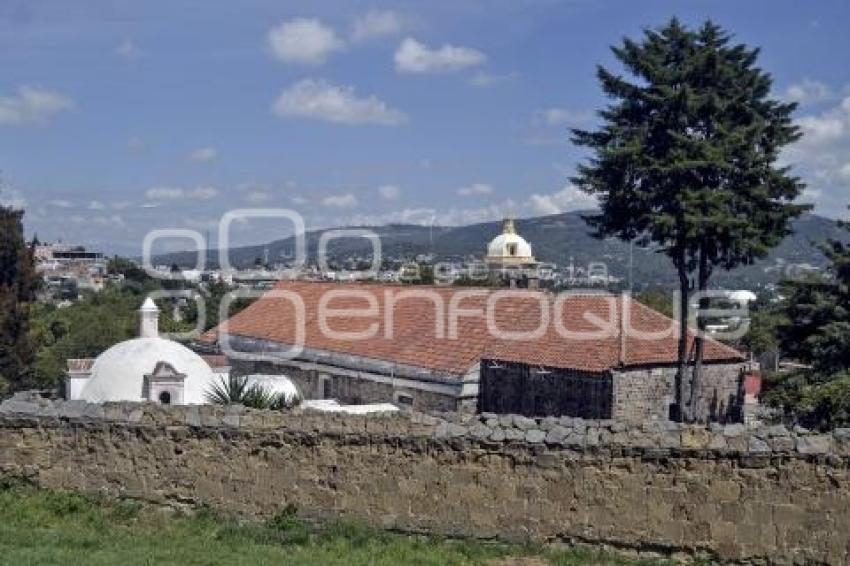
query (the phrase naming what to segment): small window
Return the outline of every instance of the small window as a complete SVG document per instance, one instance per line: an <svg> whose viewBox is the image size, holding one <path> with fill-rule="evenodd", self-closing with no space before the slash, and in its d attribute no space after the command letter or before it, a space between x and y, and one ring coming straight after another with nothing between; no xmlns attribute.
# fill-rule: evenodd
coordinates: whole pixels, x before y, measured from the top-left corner
<svg viewBox="0 0 850 566"><path fill-rule="evenodd" d="M326 375L321 375L319 381L319 394L321 399L332 399L332 385L331 378Z"/></svg>
<svg viewBox="0 0 850 566"><path fill-rule="evenodd" d="M410 395L400 393L396 395L396 402L401 405L412 407L414 403L414 398Z"/></svg>
<svg viewBox="0 0 850 566"><path fill-rule="evenodd" d="M511 243L507 245L508 256L516 256L517 254L517 246L515 243Z"/></svg>
<svg viewBox="0 0 850 566"><path fill-rule="evenodd" d="M171 393L167 391L163 391L159 394L158 398L160 403L166 405L170 405L171 403Z"/></svg>

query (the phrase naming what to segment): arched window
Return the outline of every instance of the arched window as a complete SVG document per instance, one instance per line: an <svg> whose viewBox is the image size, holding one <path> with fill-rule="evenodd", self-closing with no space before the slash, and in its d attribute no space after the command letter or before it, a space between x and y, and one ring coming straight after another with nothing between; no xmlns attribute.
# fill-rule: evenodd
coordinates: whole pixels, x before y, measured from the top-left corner
<svg viewBox="0 0 850 566"><path fill-rule="evenodd" d="M160 403L166 405L172 404L171 403L171 393L167 391L163 391L159 394L158 398Z"/></svg>

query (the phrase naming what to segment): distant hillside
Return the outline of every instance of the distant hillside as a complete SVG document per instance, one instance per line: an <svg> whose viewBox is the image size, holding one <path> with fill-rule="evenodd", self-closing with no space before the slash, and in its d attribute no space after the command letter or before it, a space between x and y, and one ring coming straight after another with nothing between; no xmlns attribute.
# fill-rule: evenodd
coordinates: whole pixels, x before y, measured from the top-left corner
<svg viewBox="0 0 850 566"><path fill-rule="evenodd" d="M604 262L612 275L623 278L628 276L629 244L614 239L598 240L590 236L579 211L554 215L517 220L517 231L530 242L538 260L567 266L571 260L576 267L585 267L591 262ZM800 264L823 267L827 261L813 244L830 238L847 239L847 233L837 227L834 221L818 215L808 214L794 222L794 234L785 239L766 259L731 272L717 271L713 278L713 284L720 287L756 288L778 280L788 270L788 266ZM450 257L482 256L488 241L501 232L501 222L496 221L457 227L426 227L415 225L393 225L365 227L380 235L384 257L412 257L418 254L432 253L441 258ZM669 260L662 254L635 246L633 250L633 278L636 288L650 285L675 286L676 280ZM267 246L249 246L230 249L231 263L238 267L250 267L267 249L272 262L292 254L294 247L293 237L270 242ZM331 241L329 252L332 258L345 258L355 255L366 256L371 248L369 242L361 237ZM159 263L187 266L194 265L194 253L176 253L157 257ZM308 257L314 260L321 231L307 232ZM212 251L208 263L212 267L216 266L217 251Z"/></svg>

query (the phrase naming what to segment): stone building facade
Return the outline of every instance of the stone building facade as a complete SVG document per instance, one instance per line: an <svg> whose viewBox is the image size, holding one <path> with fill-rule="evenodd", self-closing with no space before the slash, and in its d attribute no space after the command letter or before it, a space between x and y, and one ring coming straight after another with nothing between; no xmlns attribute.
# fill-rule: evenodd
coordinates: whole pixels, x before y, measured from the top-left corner
<svg viewBox="0 0 850 566"><path fill-rule="evenodd" d="M273 291L207 334L197 347L226 354L235 374L283 373L297 383L305 399L334 398L345 404L388 402L421 411L492 412L517 413L530 416L561 415L632 420L667 420L670 410L678 331L673 321L630 298L607 294L553 294L537 290L424 287L347 283L281 282ZM705 347L706 376L696 398L698 419L727 421L740 413L743 358L738 351L708 339ZM332 304L333 320L323 320L322 315Z"/></svg>
<svg viewBox="0 0 850 566"><path fill-rule="evenodd" d="M675 402L675 366L621 368L601 373L590 373L552 367L530 366L526 364L483 359L481 366L479 394L477 407L479 412L511 413L534 417L566 415L594 419L613 419L625 422L664 421L670 418L671 409ZM699 389L695 397L697 418L701 421L724 422L741 422L744 403L744 378L749 364L741 362L705 364ZM686 395L690 395L690 390L686 388Z"/></svg>

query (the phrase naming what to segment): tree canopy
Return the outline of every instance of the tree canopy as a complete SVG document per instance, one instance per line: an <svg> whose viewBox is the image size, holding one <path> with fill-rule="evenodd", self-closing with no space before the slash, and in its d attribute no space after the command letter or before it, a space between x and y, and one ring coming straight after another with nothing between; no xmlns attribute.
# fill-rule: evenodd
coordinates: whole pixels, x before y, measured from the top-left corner
<svg viewBox="0 0 850 566"><path fill-rule="evenodd" d="M793 371L775 374L769 381L765 398L768 403L779 408L787 419L811 426L825 428L850 425L850 246L839 240L829 240L820 247L830 261L828 275L811 275L801 279L784 281L781 288L783 299L773 310L777 321L775 335L783 354L808 366ZM846 229L849 225L840 223Z"/></svg>
<svg viewBox="0 0 850 566"><path fill-rule="evenodd" d="M31 384L32 364L35 353L35 347L29 335L30 308L35 299L38 283L35 271L32 251L25 243L23 228L23 211L0 206L0 394L7 388L16 389L25 388Z"/></svg>
<svg viewBox="0 0 850 566"><path fill-rule="evenodd" d="M612 102L598 113L602 123L596 131L573 130L573 142L592 150L592 155L572 180L584 191L599 198L600 212L585 218L598 237L615 236L625 240L654 243L671 259L679 277L680 334L677 404L686 419L693 409L684 395L686 366L688 359L686 325L688 295L693 289L706 290L713 268L731 269L763 257L790 232L789 222L809 207L794 203L804 185L785 168L775 165L781 149L801 135L790 119L795 105L770 98L772 78L756 65L760 50L731 42L731 36L711 21L692 31L674 19L659 30L648 29L640 42L626 38L612 52L634 79L630 80L599 65L597 73L602 89ZM698 379L703 343L698 336L695 349L694 382Z"/></svg>

